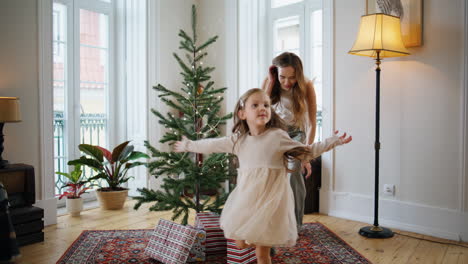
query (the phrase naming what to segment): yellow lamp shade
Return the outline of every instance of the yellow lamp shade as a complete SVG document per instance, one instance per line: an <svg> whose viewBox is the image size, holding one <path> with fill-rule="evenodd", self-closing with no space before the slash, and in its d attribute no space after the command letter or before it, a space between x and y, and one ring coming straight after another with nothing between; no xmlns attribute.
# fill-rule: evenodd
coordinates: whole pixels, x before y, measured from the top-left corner
<svg viewBox="0 0 468 264"><path fill-rule="evenodd" d="M348 53L349 54L372 57L377 57L378 52L380 58L405 56L410 54L404 45L401 34L400 19L399 17L379 13L375 14L365 15L361 17L359 32L356 40L352 48Z"/></svg>
<svg viewBox="0 0 468 264"><path fill-rule="evenodd" d="M19 103L19 98L15 97L0 97L0 123L11 122L17 122L21 121L21 117Z"/></svg>

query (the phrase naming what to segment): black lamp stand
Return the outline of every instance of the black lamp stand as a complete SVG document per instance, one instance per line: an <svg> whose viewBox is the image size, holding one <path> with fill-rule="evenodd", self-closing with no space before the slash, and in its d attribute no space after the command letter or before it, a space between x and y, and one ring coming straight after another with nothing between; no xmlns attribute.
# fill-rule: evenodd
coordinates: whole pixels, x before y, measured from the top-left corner
<svg viewBox="0 0 468 264"><path fill-rule="evenodd" d="M378 221L378 212L379 190L379 156L380 144L379 140L380 134L380 73L381 71L380 66L381 62L380 55L380 50L377 50L376 67L376 118L375 149L375 180L374 203L374 222L373 226L367 226L360 229L359 234L365 237L370 238L388 238L393 237L394 233L390 229L379 226Z"/></svg>
<svg viewBox="0 0 468 264"><path fill-rule="evenodd" d="M4 122L0 122L0 168L3 168L7 166L8 165L8 161L3 159L2 156L2 155L4 148L3 144L4 142L4 136L3 132Z"/></svg>

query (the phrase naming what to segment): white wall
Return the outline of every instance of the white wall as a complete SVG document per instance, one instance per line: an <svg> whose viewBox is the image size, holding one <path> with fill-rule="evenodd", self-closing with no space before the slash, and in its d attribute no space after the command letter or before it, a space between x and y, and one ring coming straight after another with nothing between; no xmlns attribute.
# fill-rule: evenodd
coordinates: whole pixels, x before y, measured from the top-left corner
<svg viewBox="0 0 468 264"><path fill-rule="evenodd" d="M217 68L211 73L211 80L214 81L214 88L227 87L225 71L226 67L226 58L225 43L227 34L225 30L225 16L224 12L225 6L225 1L215 0L198 0L197 5L198 19L199 45L210 38L217 35L218 37L217 41L210 45L206 50L208 54L203 61L204 66L208 66ZM235 89L232 87L228 87L230 89Z"/></svg>
<svg viewBox="0 0 468 264"><path fill-rule="evenodd" d="M381 196L380 223L389 226L456 239L461 231L463 192L468 191L460 186L463 182L462 161L463 97L463 57L464 19L463 0L440 1L428 0L424 2L424 18L423 47L410 48L411 55L403 58L384 59L381 68L381 134L380 183L396 184L396 195L392 197ZM335 153L335 184L332 188L334 194L328 212L334 215L371 222L373 213L374 167L375 92L375 64L371 58L348 55L359 28L359 17L365 13L365 1L335 0L335 65L334 69L336 128L349 131L353 136L353 142Z"/></svg>
<svg viewBox="0 0 468 264"><path fill-rule="evenodd" d="M32 165L35 169L36 181L36 198L41 199L40 143L39 108L38 71L38 54L37 1L33 0L2 0L0 3L0 34L1 38L0 45L0 96L15 96L20 98L20 105L22 116L22 122L18 123L6 123L4 129L5 138L3 158L9 160L10 163L23 163Z"/></svg>
<svg viewBox="0 0 468 264"><path fill-rule="evenodd" d="M148 70L149 87L148 98L148 106L164 113L166 113L170 110L158 99L156 91L151 87L161 84L167 88L173 90L179 90L182 86L182 82L183 78L180 74L181 70L173 55L175 51L183 60L186 56L179 51L179 44L180 38L178 35L180 29L184 29L187 33L191 32L191 6L196 1L178 0L172 0L170 1L150 1L148 13L149 18L148 33L149 42L148 45L148 62L150 66ZM167 144L161 145L159 141L165 130L159 123L155 115L151 113L148 108L148 132L150 144L155 147L161 150L168 150ZM150 176L148 188L158 189L163 180Z"/></svg>

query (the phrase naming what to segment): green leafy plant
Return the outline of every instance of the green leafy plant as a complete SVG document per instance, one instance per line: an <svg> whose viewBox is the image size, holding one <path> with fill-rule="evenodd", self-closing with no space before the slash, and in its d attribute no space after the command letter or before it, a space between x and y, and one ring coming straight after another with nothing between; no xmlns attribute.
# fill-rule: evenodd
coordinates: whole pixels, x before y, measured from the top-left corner
<svg viewBox="0 0 468 264"><path fill-rule="evenodd" d="M57 172L55 173L66 177L68 180L68 182L60 188L68 188L67 190L60 195L59 194L59 199L61 199L65 197L69 199L73 199L80 198L82 194L86 193L87 190L91 188L87 187L83 187L88 183L88 180L84 180L82 176L83 174L82 175L81 165L77 165L73 168L75 169L69 173Z"/></svg>
<svg viewBox="0 0 468 264"><path fill-rule="evenodd" d="M102 147L86 144L80 144L79 148L85 155L75 160L69 161L67 165L81 165L86 166L94 170L98 174L88 179L91 182L101 179L107 182L108 186L100 189L102 191L116 191L126 189L120 186L133 177L127 175L129 169L139 166L148 164L145 162L134 161L141 158L149 158L149 156L144 153L138 151L134 151L134 146L128 144L131 141L127 141L114 148L112 152Z"/></svg>

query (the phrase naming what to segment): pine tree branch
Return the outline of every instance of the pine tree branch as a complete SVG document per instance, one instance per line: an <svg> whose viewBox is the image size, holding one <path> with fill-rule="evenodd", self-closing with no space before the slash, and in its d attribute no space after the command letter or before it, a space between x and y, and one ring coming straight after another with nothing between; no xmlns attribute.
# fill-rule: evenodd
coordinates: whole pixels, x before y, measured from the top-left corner
<svg viewBox="0 0 468 264"><path fill-rule="evenodd" d="M194 61L197 62L201 60L203 58L209 53L205 52L195 57Z"/></svg>
<svg viewBox="0 0 468 264"><path fill-rule="evenodd" d="M192 5L192 27L193 37L193 41L195 44L197 40L196 27L197 21L196 17L197 19L197 14L196 10L195 5Z"/></svg>
<svg viewBox="0 0 468 264"><path fill-rule="evenodd" d="M209 39L204 43L198 47L195 51L196 52L198 52L204 49L217 40L218 36L215 36Z"/></svg>
<svg viewBox="0 0 468 264"><path fill-rule="evenodd" d="M182 69L183 69L186 74L190 74L192 71L179 57L176 53L173 53L173 55L179 64Z"/></svg>

